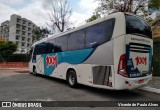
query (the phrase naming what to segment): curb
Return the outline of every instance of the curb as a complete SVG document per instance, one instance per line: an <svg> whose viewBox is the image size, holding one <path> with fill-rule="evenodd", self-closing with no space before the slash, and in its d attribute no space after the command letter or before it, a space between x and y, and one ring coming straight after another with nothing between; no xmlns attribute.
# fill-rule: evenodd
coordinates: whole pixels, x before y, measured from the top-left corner
<svg viewBox="0 0 160 110"><path fill-rule="evenodd" d="M155 93L158 94L160 94L160 89L158 89L150 87L142 87L138 89L142 90Z"/></svg>

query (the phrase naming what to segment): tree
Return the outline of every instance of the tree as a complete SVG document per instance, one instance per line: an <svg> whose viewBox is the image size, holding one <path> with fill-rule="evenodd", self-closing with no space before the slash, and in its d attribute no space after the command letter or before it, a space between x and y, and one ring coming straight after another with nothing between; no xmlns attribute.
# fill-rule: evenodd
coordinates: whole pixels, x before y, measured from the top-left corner
<svg viewBox="0 0 160 110"><path fill-rule="evenodd" d="M100 15L98 12L94 12L92 16L88 19L86 21L87 23L95 20L102 17Z"/></svg>
<svg viewBox="0 0 160 110"><path fill-rule="evenodd" d="M100 2L100 6L96 9L97 11L102 13L103 14L115 12L124 12L124 13L128 12L136 14L143 14L147 12L147 8L144 8L147 6L148 2L148 0L96 0Z"/></svg>
<svg viewBox="0 0 160 110"><path fill-rule="evenodd" d="M151 0L148 5L149 8L156 10L160 9L160 0Z"/></svg>
<svg viewBox="0 0 160 110"><path fill-rule="evenodd" d="M17 49L17 44L13 42L9 41L7 42L0 42L0 58L1 56L4 62L5 62L8 57L9 56L13 54Z"/></svg>
<svg viewBox="0 0 160 110"><path fill-rule="evenodd" d="M46 28L41 28L43 29L37 28L32 31L33 35L34 42L35 41L40 40L41 39L45 37L46 37L46 35L51 33L51 31Z"/></svg>
<svg viewBox="0 0 160 110"><path fill-rule="evenodd" d="M72 10L71 10L67 1L68 0L53 0L52 5L53 9L51 11L49 15L49 23L47 23L54 31L56 28L61 32L62 32L68 27L70 23L69 20L72 13Z"/></svg>

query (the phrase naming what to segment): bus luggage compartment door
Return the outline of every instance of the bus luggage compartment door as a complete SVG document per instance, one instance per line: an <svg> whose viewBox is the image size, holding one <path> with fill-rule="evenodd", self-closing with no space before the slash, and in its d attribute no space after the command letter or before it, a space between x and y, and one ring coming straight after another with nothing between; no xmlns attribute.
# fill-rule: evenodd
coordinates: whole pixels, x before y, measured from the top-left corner
<svg viewBox="0 0 160 110"><path fill-rule="evenodd" d="M93 84L100 85L108 86L112 87L112 77L111 66L96 66L92 67L93 69Z"/></svg>

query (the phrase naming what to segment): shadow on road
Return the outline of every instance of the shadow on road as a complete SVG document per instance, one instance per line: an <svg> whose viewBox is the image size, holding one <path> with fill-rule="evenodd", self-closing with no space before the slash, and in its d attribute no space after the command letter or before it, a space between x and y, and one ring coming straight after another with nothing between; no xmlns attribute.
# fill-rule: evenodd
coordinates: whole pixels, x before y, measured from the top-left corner
<svg viewBox="0 0 160 110"><path fill-rule="evenodd" d="M126 100L130 100L130 102L133 98L135 102L135 100L136 98L138 102L140 100L138 100L141 96L142 98L142 94L139 93L135 90L109 90L94 88L88 86L82 85L79 84L77 88L72 88L70 89L74 89L87 92L91 94L93 94L97 96L98 94L100 97L109 98L113 100L113 101L115 100L117 101L122 100L120 101L124 100L124 101ZM46 80L50 80L57 83L64 85L64 86L69 87L67 84L68 83L64 80L59 79L55 78L42 75L37 75L38 77L48 79Z"/></svg>

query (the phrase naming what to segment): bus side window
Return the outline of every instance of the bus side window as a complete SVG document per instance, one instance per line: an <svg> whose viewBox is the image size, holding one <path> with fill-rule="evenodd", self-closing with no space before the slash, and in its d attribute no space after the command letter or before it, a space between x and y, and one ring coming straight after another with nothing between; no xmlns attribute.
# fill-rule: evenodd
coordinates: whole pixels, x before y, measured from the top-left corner
<svg viewBox="0 0 160 110"><path fill-rule="evenodd" d="M111 38L113 33L115 21L115 18L112 18L110 19L97 24L91 26L86 28L86 40L85 38L86 42L85 47L88 48L93 48L97 47L97 46L109 41Z"/></svg>
<svg viewBox="0 0 160 110"><path fill-rule="evenodd" d="M115 18L111 18L113 19L110 19L104 22L105 26L104 29L105 27L104 31L105 35L105 41L103 42L108 42L111 38L112 37L115 24Z"/></svg>
<svg viewBox="0 0 160 110"><path fill-rule="evenodd" d="M46 54L47 46L45 42L43 42L35 46L35 50L34 55Z"/></svg>
<svg viewBox="0 0 160 110"><path fill-rule="evenodd" d="M54 44L55 48L55 52L62 52L67 51L67 35L61 37L55 38L55 46Z"/></svg>
<svg viewBox="0 0 160 110"><path fill-rule="evenodd" d="M69 51L76 50L77 38L77 32L72 32L74 33L69 34L68 39L68 49Z"/></svg>
<svg viewBox="0 0 160 110"><path fill-rule="evenodd" d="M53 53L54 51L54 44L49 42L46 43L47 45L46 53Z"/></svg>
<svg viewBox="0 0 160 110"><path fill-rule="evenodd" d="M94 47L99 45L97 44L102 44L104 41L104 23L98 23L98 24L91 26L87 28L86 29L86 46L85 44L86 48L94 48Z"/></svg>
<svg viewBox="0 0 160 110"><path fill-rule="evenodd" d="M81 31L80 29L77 33L77 34L76 38L77 36L76 49L80 50L78 49L84 49L85 45L85 30L83 28Z"/></svg>

